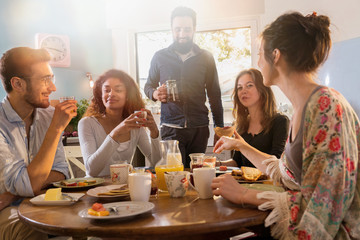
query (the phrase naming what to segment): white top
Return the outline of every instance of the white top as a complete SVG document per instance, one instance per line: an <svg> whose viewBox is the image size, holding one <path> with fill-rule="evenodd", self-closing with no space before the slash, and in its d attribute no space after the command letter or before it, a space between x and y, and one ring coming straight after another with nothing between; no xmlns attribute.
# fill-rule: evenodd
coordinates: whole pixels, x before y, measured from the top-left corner
<svg viewBox="0 0 360 240"><path fill-rule="evenodd" d="M110 175L110 165L120 163L128 163L132 164L132 160L137 146L144 155L150 162L153 167L161 158L159 141L161 140L160 135L155 139L150 138L144 128L131 130L131 136L129 141L121 143L119 143L114 140L107 134L102 126L95 117L86 117L81 119L78 125L79 136L79 140L86 170L86 175L94 177L99 176L106 176Z"/></svg>

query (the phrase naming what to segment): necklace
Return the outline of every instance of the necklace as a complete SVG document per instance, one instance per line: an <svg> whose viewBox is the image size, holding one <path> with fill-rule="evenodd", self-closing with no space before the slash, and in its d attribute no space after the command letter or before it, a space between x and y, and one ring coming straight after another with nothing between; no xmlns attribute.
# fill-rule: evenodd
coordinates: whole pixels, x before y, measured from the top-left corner
<svg viewBox="0 0 360 240"><path fill-rule="evenodd" d="M33 114L33 110L31 111L30 112L25 118L21 119L25 122L25 120Z"/></svg>

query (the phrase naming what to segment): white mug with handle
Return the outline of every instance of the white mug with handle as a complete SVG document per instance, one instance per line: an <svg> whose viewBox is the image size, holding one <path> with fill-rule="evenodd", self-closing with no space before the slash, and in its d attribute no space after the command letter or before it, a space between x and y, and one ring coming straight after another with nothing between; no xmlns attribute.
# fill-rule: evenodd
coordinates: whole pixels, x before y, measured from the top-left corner
<svg viewBox="0 0 360 240"><path fill-rule="evenodd" d="M114 164L110 165L110 176L113 183L124 184L126 184L128 181L128 176L131 171L132 173L133 167L131 164L123 163L125 164Z"/></svg>
<svg viewBox="0 0 360 240"><path fill-rule="evenodd" d="M211 185L212 181L216 176L216 169L214 168L195 168L194 170L193 168L193 173L190 173L186 176L189 183L195 190L198 194L200 199L208 199L213 198L213 195ZM190 177L192 174L194 181L194 185L191 184Z"/></svg>

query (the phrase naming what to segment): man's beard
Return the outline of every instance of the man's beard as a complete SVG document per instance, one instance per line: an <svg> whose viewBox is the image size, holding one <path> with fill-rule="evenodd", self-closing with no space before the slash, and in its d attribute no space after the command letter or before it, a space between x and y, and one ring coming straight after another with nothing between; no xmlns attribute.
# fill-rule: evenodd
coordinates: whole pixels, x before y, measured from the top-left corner
<svg viewBox="0 0 360 240"><path fill-rule="evenodd" d="M35 97L31 94L32 92L32 87L29 85L27 85L26 94L24 97L24 100L30 105L35 108L45 108L49 107L49 104L44 103L40 103L36 102Z"/></svg>
<svg viewBox="0 0 360 240"><path fill-rule="evenodd" d="M190 52L193 46L193 42L191 40L185 43L180 43L177 41L174 42L174 47L176 51L182 54L186 54L186 53Z"/></svg>

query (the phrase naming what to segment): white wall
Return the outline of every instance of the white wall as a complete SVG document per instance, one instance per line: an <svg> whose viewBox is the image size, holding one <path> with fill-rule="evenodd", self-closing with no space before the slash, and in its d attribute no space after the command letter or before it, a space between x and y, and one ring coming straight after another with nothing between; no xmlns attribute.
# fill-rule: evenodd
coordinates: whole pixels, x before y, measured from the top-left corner
<svg viewBox="0 0 360 240"><path fill-rule="evenodd" d="M360 30L359 26L360 22L360 0L345 0L341 1L335 0L303 0L299 1L279 0L265 0L265 13L262 17L261 30L266 25L270 23L280 15L287 11L298 11L304 14L312 13L312 11L316 11L319 15L321 14L329 16L331 21L332 41L337 42L359 37L360 35Z"/></svg>
<svg viewBox="0 0 360 240"><path fill-rule="evenodd" d="M332 34L332 39L333 43L360 37L360 1L356 0L347 0L343 1L331 0L315 0L317 1L309 0L296 1L280 0L265 0L265 13L260 18L260 24L259 22L260 29L264 29L265 26L269 24L282 14L288 11L298 11L304 14L309 14L315 11L319 15L328 15L332 23L330 27ZM277 87L272 87L278 102L289 103L288 99L285 96Z"/></svg>
<svg viewBox="0 0 360 240"><path fill-rule="evenodd" d="M216 19L236 17L250 15L258 15L264 13L264 0L184 0L155 0L151 1L147 0L111 0L108 5L108 26L112 28L124 27L127 28L134 28L140 26L143 28L147 26L162 25L170 28L170 14L173 9L178 6L186 6L194 9L197 13L197 18L198 24Z"/></svg>

